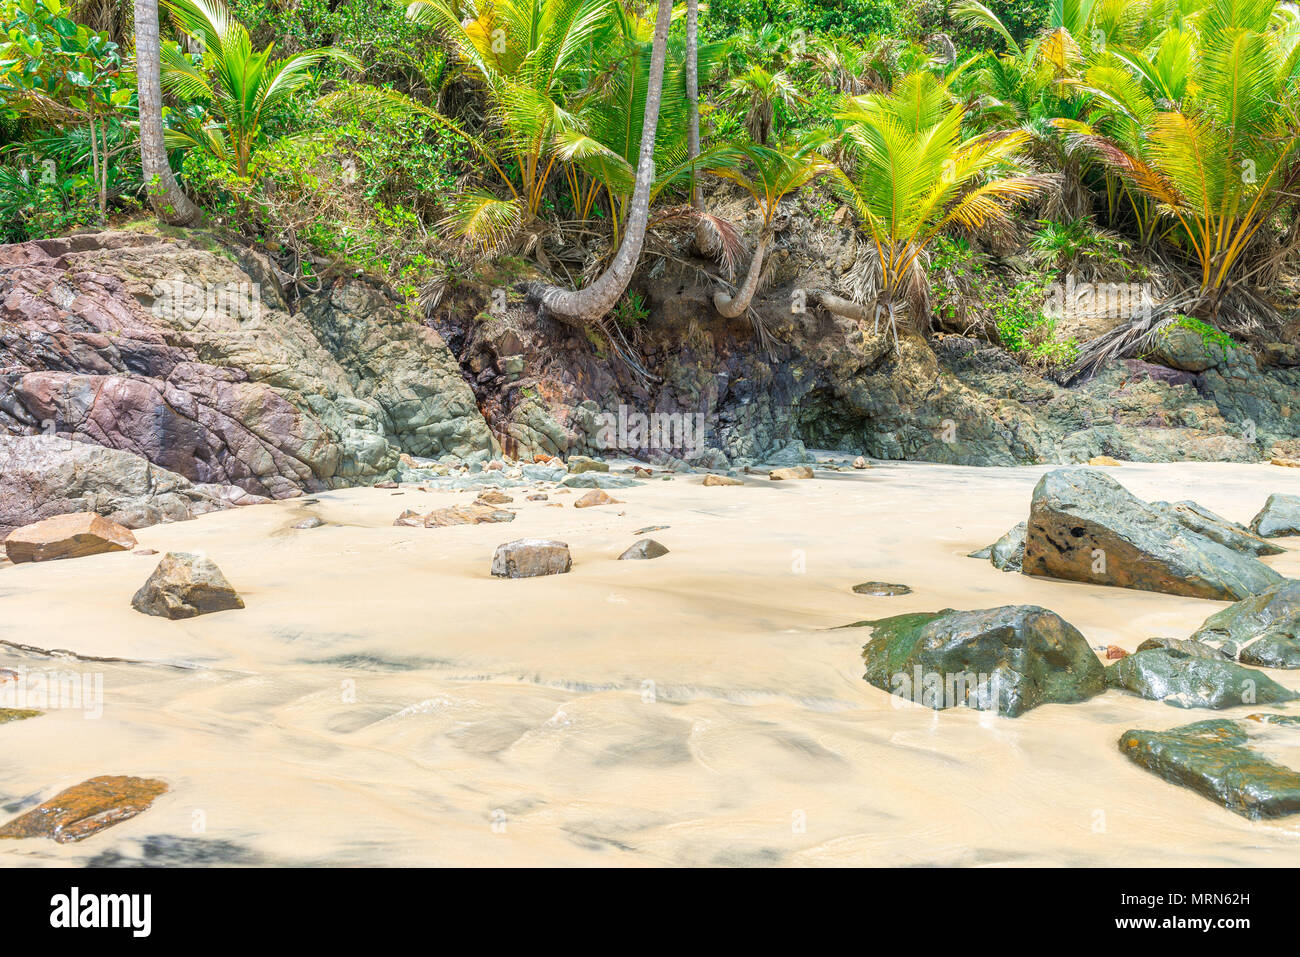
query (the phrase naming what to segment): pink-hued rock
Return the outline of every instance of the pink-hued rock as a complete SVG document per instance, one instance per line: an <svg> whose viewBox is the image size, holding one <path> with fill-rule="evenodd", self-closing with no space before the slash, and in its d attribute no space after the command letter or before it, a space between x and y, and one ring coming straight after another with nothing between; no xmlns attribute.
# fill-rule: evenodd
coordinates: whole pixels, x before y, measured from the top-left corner
<svg viewBox="0 0 1300 957"><path fill-rule="evenodd" d="M93 513L83 512L56 516L13 531L4 540L7 557L14 563L37 562L81 557L115 551L128 551L136 546L137 541L129 529Z"/></svg>

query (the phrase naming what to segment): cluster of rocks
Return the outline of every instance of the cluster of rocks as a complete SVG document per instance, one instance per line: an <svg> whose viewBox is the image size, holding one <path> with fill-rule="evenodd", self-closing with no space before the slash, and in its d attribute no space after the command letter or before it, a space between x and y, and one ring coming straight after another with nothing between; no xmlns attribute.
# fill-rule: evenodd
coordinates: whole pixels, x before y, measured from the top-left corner
<svg viewBox="0 0 1300 957"><path fill-rule="evenodd" d="M1034 490L1029 517L988 548L971 554L1003 570L1091 583L1232 601L1186 638L1162 636L1145 640L1132 655L1110 647L1105 667L1081 633L1053 612L1033 605L909 614L860 623L874 629L863 651L867 682L929 708L974 707L1013 717L1044 704L1080 702L1111 688L1187 710L1285 704L1300 696L1254 667L1300 669L1300 582L1282 577L1258 559L1285 551L1273 538L1300 533L1295 517L1300 496L1273 494L1247 528L1193 503L1144 503L1106 475L1091 469L1062 469L1044 475ZM1186 785L1248 817L1272 816L1300 811L1300 771L1275 764L1258 742L1261 729L1291 745L1300 743L1300 717L1257 713L1245 719L1205 721L1163 732L1128 730L1119 739L1120 750L1135 762L1175 783Z"/></svg>

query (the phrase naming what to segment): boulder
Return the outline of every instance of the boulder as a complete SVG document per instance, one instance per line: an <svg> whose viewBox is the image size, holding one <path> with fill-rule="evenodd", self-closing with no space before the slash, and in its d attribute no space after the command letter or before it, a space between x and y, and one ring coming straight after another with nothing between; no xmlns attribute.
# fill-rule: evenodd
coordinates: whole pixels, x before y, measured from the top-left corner
<svg viewBox="0 0 1300 957"><path fill-rule="evenodd" d="M714 474L708 474L704 478L701 484L708 487L735 486L740 486L744 484L742 480L730 476Z"/></svg>
<svg viewBox="0 0 1300 957"><path fill-rule="evenodd" d="M774 481L801 479L810 479L814 478L814 471L812 467L805 465L799 465L788 467L778 468L770 471L768 477Z"/></svg>
<svg viewBox="0 0 1300 957"><path fill-rule="evenodd" d="M1244 705L1273 704L1292 700L1297 696L1261 672L1243 667L1222 657L1214 658L1189 654L1173 648L1151 648L1127 656L1106 668L1107 685L1123 689L1150 700L1158 700L1175 707L1219 709Z"/></svg>
<svg viewBox="0 0 1300 957"><path fill-rule="evenodd" d="M94 513L82 512L53 517L13 531L5 539L4 543L8 559L14 563L35 562L73 558L117 551L127 551L135 547L137 542L130 530Z"/></svg>
<svg viewBox="0 0 1300 957"><path fill-rule="evenodd" d="M560 485L567 488L596 489L620 489L641 486L643 482L629 476L612 475L604 473L596 472L576 475L571 475L561 480Z"/></svg>
<svg viewBox="0 0 1300 957"><path fill-rule="evenodd" d="M1256 535L1244 526L1230 521L1191 501L1184 501L1173 504L1166 502L1153 502L1150 506L1190 530L1239 552L1257 557L1282 553L1284 549Z"/></svg>
<svg viewBox="0 0 1300 957"><path fill-rule="evenodd" d="M1105 669L1078 630L1052 612L1037 606L1004 606L995 609L908 614L871 622L873 637L863 650L867 682L894 694L937 709L963 705L991 710L1012 718L1045 703L1082 701L1105 690Z"/></svg>
<svg viewBox="0 0 1300 957"><path fill-rule="evenodd" d="M579 497L574 503L574 508L585 508L613 504L618 504L618 500L615 499L602 490L598 489L594 489Z"/></svg>
<svg viewBox="0 0 1300 957"><path fill-rule="evenodd" d="M1251 522L1250 529L1256 534L1265 538L1300 535L1300 495L1276 493L1269 496L1264 506Z"/></svg>
<svg viewBox="0 0 1300 957"><path fill-rule="evenodd" d="M1091 468L1057 469L1043 476L1035 487L1026 534L1024 574L1218 600L1238 600L1261 592L1282 579L1280 575L1253 557L1243 555L1192 531L1136 498L1110 477Z"/></svg>
<svg viewBox="0 0 1300 957"><path fill-rule="evenodd" d="M1300 716L1273 714L1253 714L1242 720L1211 719L1163 731L1125 730L1118 742L1121 752L1142 767L1177 785L1188 787L1228 809L1250 819L1279 817L1300 811L1300 771L1275 762L1271 755L1289 750L1294 754L1300 744Z"/></svg>
<svg viewBox="0 0 1300 957"><path fill-rule="evenodd" d="M1300 668L1300 581L1286 580L1271 587L1258 595L1244 599L1210 616L1191 637L1241 662L1262 667L1289 669Z"/></svg>
<svg viewBox="0 0 1300 957"><path fill-rule="evenodd" d="M514 512L476 503L468 506L452 506L434 510L425 515L421 515L413 510L405 510L393 524L398 526L435 528L460 525L511 522L517 517Z"/></svg>
<svg viewBox="0 0 1300 957"><path fill-rule="evenodd" d="M566 463L570 474L580 474L588 472L597 472L606 473L610 470L607 463L595 460L586 456L576 455L570 457Z"/></svg>
<svg viewBox="0 0 1300 957"><path fill-rule="evenodd" d="M60 843L76 842L148 810L156 798L168 790L167 785L161 780L124 776L102 776L87 780L61 792L51 799L17 817L0 828L0 838L15 839L45 837Z"/></svg>
<svg viewBox="0 0 1300 957"><path fill-rule="evenodd" d="M633 544L619 556L619 560L646 560L658 558L669 553L669 549L653 539L645 538Z"/></svg>
<svg viewBox="0 0 1300 957"><path fill-rule="evenodd" d="M559 541L540 539L522 539L500 545L494 555L491 568L491 574L498 577L513 578L524 578L566 573L571 569L572 563L568 545Z"/></svg>
<svg viewBox="0 0 1300 957"><path fill-rule="evenodd" d="M0 534L57 515L76 512L94 512L133 530L164 522L189 520L200 514L220 510L236 503L223 500L221 487L193 485L188 479L152 464L140 455L49 435L13 436L0 433Z"/></svg>
<svg viewBox="0 0 1300 957"><path fill-rule="evenodd" d="M191 618L210 613L245 608L244 603L215 563L209 559L195 554L170 552L165 555L150 577L132 599L132 607L142 613L174 620Z"/></svg>
<svg viewBox="0 0 1300 957"><path fill-rule="evenodd" d="M1227 356L1222 344L1203 335L1200 331L1174 322L1155 334L1152 344L1152 348L1147 358L1174 369L1190 372L1201 372L1222 364Z"/></svg>

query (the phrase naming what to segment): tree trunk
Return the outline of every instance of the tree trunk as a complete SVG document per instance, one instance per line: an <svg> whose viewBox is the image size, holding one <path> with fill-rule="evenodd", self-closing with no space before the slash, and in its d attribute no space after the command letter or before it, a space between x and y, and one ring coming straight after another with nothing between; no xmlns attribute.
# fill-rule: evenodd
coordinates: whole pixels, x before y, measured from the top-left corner
<svg viewBox="0 0 1300 957"><path fill-rule="evenodd" d="M542 312L573 325L583 325L604 317L624 293L639 262L649 217L650 193L654 178L654 149L661 102L667 38L671 18L672 0L659 0L652 50L652 55L635 185L621 243L610 265L593 283L581 290L572 290L537 282L528 289L530 297L539 303Z"/></svg>
<svg viewBox="0 0 1300 957"><path fill-rule="evenodd" d="M760 237L744 281L734 297L720 291L714 293L714 305L718 312L726 318L736 318L744 314L748 308L757 289L762 271L763 262L770 238L765 229Z"/></svg>
<svg viewBox="0 0 1300 957"><path fill-rule="evenodd" d="M700 148L698 70L698 0L687 0L687 27L686 75L685 77L688 106L688 159L693 161L699 156ZM701 200L696 171L693 167L691 174L691 205L697 210L701 208Z"/></svg>
<svg viewBox="0 0 1300 957"><path fill-rule="evenodd" d="M201 211L181 190L168 163L163 134L159 27L157 0L134 0L136 67L138 82L139 128L143 179L150 203L159 219L173 225L189 225L201 218Z"/></svg>

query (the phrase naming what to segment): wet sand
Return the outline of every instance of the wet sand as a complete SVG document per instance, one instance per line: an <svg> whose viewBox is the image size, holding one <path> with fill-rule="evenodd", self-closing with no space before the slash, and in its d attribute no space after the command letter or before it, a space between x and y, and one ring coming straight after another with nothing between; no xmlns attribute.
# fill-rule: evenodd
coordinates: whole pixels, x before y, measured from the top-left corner
<svg viewBox="0 0 1300 957"><path fill-rule="evenodd" d="M1185 637L1224 603L1029 578L965 557L1026 517L1031 489L1044 468L982 469L887 462L865 472L819 472L817 480L702 488L698 474L611 492L623 504L574 510L579 491L534 503L512 488L519 517L509 524L423 529L392 527L400 511L472 502L475 492L357 489L215 514L137 532L142 548L206 552L243 595L247 609L176 622L139 615L128 603L160 558L121 553L0 569L0 640L127 662L53 660L0 645L0 667L102 673L103 717L68 709L0 727L0 821L96 774L161 777L171 789L146 812L77 844L0 840L0 864L158 863L354 865L1300 865L1300 819L1252 823L1133 765L1115 747L1119 733L1259 710L1186 711L1112 691L1082 704L1044 706L1014 720L957 708L939 713L907 705L862 681L861 647L870 631L837 625L911 611L1034 603L1059 612L1094 644L1132 648L1151 635ZM1109 473L1144 499L1194 500L1235 520L1249 521L1271 491L1295 491L1295 472L1265 465L1126 465ZM569 575L507 582L487 573L495 546L522 537L554 537L570 543L575 566ZM648 525L671 554L653 561L615 561ZM905 583L915 591L899 598L856 595L851 586L869 580ZM1300 578L1300 538L1267 562L1284 575ZM1287 687L1300 690L1300 672L1268 672ZM289 527L311 514L329 524L309 531Z"/></svg>

